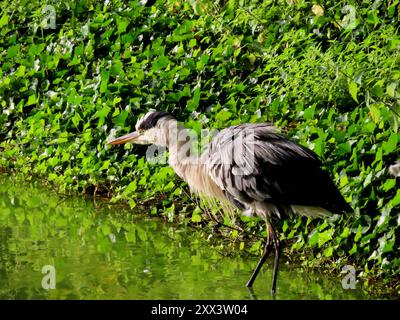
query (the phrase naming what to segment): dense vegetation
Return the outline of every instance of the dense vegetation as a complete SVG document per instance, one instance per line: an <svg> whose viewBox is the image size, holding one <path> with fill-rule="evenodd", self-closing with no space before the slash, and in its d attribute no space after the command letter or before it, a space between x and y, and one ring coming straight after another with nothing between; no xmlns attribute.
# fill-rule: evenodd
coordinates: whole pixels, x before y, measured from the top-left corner
<svg viewBox="0 0 400 320"><path fill-rule="evenodd" d="M126 201L132 208L145 204L150 207L149 214L165 216L169 221L203 226L206 235L216 229L214 217L221 217L194 204L184 183L177 178L170 167L145 162L146 147L131 146L109 149L106 145L107 138L131 131L137 117L151 108L173 112L190 127L198 132L205 127L221 128L244 122L274 122L282 131L313 150L323 159L327 169L345 197L355 210L355 215L314 221L301 218L283 223L281 238L287 240L286 253L305 266L327 265L338 274L345 263L354 265L367 290L374 290L371 281L382 284L384 292L399 293L400 262L399 251L400 199L399 181L389 175L387 168L399 158L400 73L399 0L355 1L205 1L158 1L144 5L137 1L55 1L1 1L0 26L0 166L25 177L42 176L60 190L112 196L112 201ZM220 245L257 253L262 251L262 238L248 235L265 235L262 224L253 219L223 217L223 222L234 229L218 228L228 241ZM55 29L48 17L55 9Z"/></svg>

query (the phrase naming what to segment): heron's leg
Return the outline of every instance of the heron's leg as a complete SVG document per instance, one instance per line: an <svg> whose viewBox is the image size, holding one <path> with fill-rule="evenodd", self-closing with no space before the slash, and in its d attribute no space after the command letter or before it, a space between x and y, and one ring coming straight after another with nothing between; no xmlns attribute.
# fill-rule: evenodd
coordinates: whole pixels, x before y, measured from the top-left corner
<svg viewBox="0 0 400 320"><path fill-rule="evenodd" d="M254 292L252 287L247 287L248 291L249 294L251 299L254 300L258 300L258 299L255 293Z"/></svg>
<svg viewBox="0 0 400 320"><path fill-rule="evenodd" d="M267 238L266 243L263 255L259 261L251 277L247 283L246 286L251 288L262 266L265 262L271 251L270 234L269 224L268 223L266 224Z"/></svg>
<svg viewBox="0 0 400 320"><path fill-rule="evenodd" d="M272 226L270 226L273 244L274 244L275 252L274 264L273 275L272 287L271 291L273 296L275 295L276 289L277 278L279 261L280 251L280 243L278 238Z"/></svg>

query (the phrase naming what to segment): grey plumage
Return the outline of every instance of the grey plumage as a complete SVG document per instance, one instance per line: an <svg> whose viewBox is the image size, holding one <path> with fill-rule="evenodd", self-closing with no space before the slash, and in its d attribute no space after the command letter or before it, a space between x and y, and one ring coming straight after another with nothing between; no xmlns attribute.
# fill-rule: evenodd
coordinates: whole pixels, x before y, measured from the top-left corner
<svg viewBox="0 0 400 320"><path fill-rule="evenodd" d="M169 162L177 174L188 183L192 190L204 195L214 197L223 201L228 201L247 215L257 215L266 222L267 238L264 253L247 284L251 288L259 271L273 248L275 252L272 292L275 292L280 250L280 243L273 226L273 220L298 214L313 217L325 216L334 213L340 214L352 210L334 184L326 171L322 169L322 163L314 152L298 144L281 134L270 124L243 124L224 129L214 136L211 142L199 158L187 154L186 141L180 136L186 129L171 115L165 112L150 111L136 123L137 131L113 140L110 144L132 143L145 144L156 144L168 147L170 155Z"/></svg>
<svg viewBox="0 0 400 320"><path fill-rule="evenodd" d="M318 207L323 208L322 212L341 213L352 210L346 202L329 177L328 173L321 169L322 164L315 153L305 147L299 145L277 132L273 126L266 124L244 124L225 129L218 133L213 139L207 150L207 163L210 175L220 188L224 190L226 197L240 209L268 218L272 215L280 219L281 215L290 216L295 212L293 205ZM267 205L270 212L254 212L258 207ZM245 171L247 162L252 162L249 173ZM242 153L235 157L237 150ZM234 173L242 170L242 175ZM232 160L230 164L226 164L228 159Z"/></svg>
<svg viewBox="0 0 400 320"><path fill-rule="evenodd" d="M392 176L396 177L400 177L400 160L397 160L397 162L389 167L389 172Z"/></svg>

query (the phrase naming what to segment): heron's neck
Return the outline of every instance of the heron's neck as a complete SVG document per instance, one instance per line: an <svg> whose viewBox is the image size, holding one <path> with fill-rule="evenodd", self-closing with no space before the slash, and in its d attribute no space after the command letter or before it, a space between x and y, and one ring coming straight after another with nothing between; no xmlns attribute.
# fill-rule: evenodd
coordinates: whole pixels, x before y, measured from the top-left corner
<svg viewBox="0 0 400 320"><path fill-rule="evenodd" d="M169 163L174 169L177 174L182 178L187 181L186 171L191 170L197 170L193 167L198 167L200 161L197 154L194 153L193 144L193 136L191 136L191 132L176 121L175 123L170 124L168 132L166 135L166 140L169 152Z"/></svg>
<svg viewBox="0 0 400 320"><path fill-rule="evenodd" d="M187 182L193 191L221 199L225 197L222 190L220 189L210 177L205 162L205 158L206 154L201 154L194 149L194 143L193 136L190 135L191 132L178 123L176 123L176 130L169 130L169 133L166 137L169 153L169 163L174 170L181 178Z"/></svg>

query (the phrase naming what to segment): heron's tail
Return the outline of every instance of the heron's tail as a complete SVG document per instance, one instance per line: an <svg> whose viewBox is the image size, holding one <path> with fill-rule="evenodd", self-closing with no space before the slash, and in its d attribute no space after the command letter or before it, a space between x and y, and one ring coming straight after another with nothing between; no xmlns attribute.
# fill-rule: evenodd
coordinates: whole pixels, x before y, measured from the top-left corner
<svg viewBox="0 0 400 320"><path fill-rule="evenodd" d="M329 211L333 213L340 214L352 212L354 211L344 198L339 190L330 178L328 174L325 172L323 173L326 174L326 180L324 185L325 187L324 194L325 194L323 207Z"/></svg>

